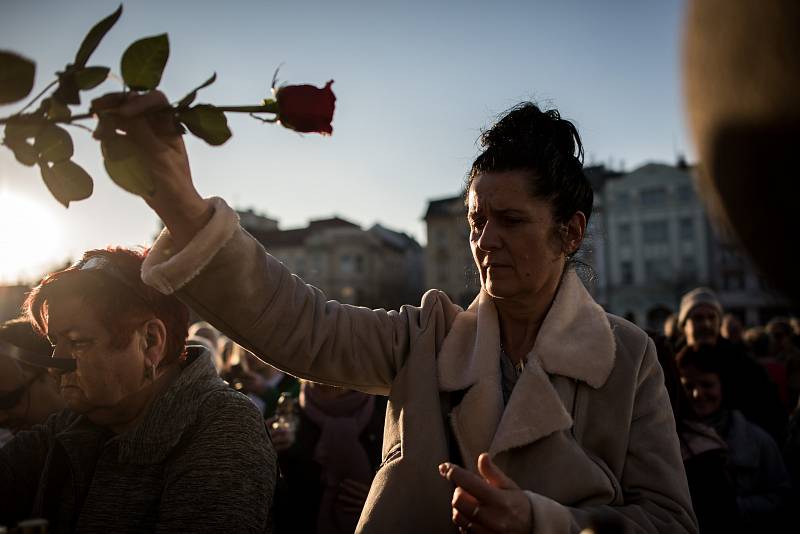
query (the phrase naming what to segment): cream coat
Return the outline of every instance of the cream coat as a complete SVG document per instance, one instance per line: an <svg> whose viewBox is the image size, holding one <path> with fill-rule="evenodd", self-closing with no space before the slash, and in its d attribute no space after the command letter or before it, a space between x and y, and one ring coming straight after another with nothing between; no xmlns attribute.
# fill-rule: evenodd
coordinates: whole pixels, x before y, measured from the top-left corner
<svg viewBox="0 0 800 534"><path fill-rule="evenodd" d="M418 533L455 531L450 519L451 484L439 476L436 465L448 459L440 396L445 392L461 392L464 397L447 418L463 457L473 471L477 454L488 450L498 465L529 493L535 533L577 533L593 519L612 514L627 522L635 533L696 532L696 528L671 411L653 344L639 328L601 310L572 271L566 274L505 410L500 382L498 317L491 298L482 293L464 312L439 291L427 291L420 307L405 306L398 312L360 308L326 300L323 294L287 271L238 225L236 214L221 199L214 199L215 214L209 223L181 252L173 255L171 238L165 230L143 266L143 280L166 293L174 292L224 332L275 366L303 378L389 396L383 447L384 462L376 476L359 524L360 533Z"/></svg>

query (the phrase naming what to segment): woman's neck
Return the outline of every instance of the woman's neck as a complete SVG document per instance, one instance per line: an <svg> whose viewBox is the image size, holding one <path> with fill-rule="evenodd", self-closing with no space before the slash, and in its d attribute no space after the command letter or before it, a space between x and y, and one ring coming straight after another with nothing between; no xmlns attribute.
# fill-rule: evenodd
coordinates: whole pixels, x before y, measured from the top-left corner
<svg viewBox="0 0 800 534"><path fill-rule="evenodd" d="M553 302L560 282L560 278L543 289L539 293L523 299L495 299L494 303L498 313L501 343L502 349L515 365L525 359L533 347L542 324Z"/></svg>

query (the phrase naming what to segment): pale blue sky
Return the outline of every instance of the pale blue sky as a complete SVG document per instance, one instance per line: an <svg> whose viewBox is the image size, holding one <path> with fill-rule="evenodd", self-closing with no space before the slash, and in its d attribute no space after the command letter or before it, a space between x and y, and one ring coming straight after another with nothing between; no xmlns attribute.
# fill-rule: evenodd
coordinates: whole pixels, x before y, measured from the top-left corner
<svg viewBox="0 0 800 534"><path fill-rule="evenodd" d="M119 74L119 59L126 46L138 38L164 32L170 35L171 51L161 88L175 100L216 71L217 83L202 92L198 101L219 104L254 104L266 96L274 68L282 62L281 78L284 82L321 84L333 78L337 101L333 137L304 136L239 115L228 118L235 137L215 149L192 137L187 138L195 180L202 195L221 195L239 208L251 207L281 221L281 227L299 226L308 220L337 214L366 226L376 222L408 232L424 243L424 226L421 221L428 199L457 194L476 151L478 132L500 112L525 98L556 108L576 123L584 139L587 160L623 162L628 170L648 160L674 162L675 148L690 153L684 125L679 73L681 1L446 1L180 1L125 1L125 11L89 63L109 66ZM65 210L49 195L35 170L17 165L9 151L0 146L0 190L24 196L44 206L53 218L46 231L59 239L47 248L53 262L107 244L150 244L157 221L141 200L115 187L103 172L98 146L85 131L75 130L76 158L95 178L95 195ZM16 50L37 62L37 90L50 81L54 72L71 60L86 31L119 4L112 1L0 0L0 49ZM118 81L108 81L90 94L95 96L119 88ZM16 231L33 231L37 221L25 221ZM0 116L14 111L16 107L0 107Z"/></svg>

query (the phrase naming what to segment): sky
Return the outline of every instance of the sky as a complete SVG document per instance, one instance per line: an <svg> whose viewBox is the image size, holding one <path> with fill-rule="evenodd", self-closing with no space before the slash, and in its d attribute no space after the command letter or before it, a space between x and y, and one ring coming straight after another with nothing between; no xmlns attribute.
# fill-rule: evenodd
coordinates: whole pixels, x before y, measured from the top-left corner
<svg viewBox="0 0 800 534"><path fill-rule="evenodd" d="M303 226L310 220L337 215L367 227L377 222L425 241L424 213L429 200L459 194L471 162L478 153L477 137L500 113L522 100L532 100L544 107L555 107L578 127L584 142L587 163L602 163L630 170L648 161L675 162L677 152L693 156L685 126L680 79L680 49L683 2L676 0L540 1L377 1L373 0L265 1L139 0L123 2L125 12L91 58L90 64L110 66L113 78L83 96L83 111L92 97L121 89L119 60L127 45L140 38L168 32L171 50L160 88L175 101L216 72L217 82L200 93L197 102L225 105L257 104L269 94L273 71L280 65L281 82L323 84L331 78L337 98L333 136L301 135L278 126L262 124L243 114L228 115L233 137L222 147L211 147L193 136L186 137L195 183L203 196L221 196L238 209L253 209L279 221L281 228ZM35 280L44 272L88 249L114 245L150 245L159 222L142 200L114 186L103 169L98 145L85 130L71 129L76 148L74 159L95 178L94 195L65 209L48 193L36 169L20 166L5 147L0 147L0 283ZM115 10L119 2L95 0L0 0L0 49L17 52L37 62L35 94L54 78L54 73L71 60L89 27ZM0 106L0 117L15 112L20 106Z"/></svg>

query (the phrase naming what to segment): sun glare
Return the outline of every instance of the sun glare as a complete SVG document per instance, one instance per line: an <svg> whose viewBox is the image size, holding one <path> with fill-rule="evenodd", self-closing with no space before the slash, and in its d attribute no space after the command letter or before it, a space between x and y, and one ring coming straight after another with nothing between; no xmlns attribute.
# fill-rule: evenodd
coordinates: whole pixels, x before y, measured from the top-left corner
<svg viewBox="0 0 800 534"><path fill-rule="evenodd" d="M38 203L21 195L0 191L0 283L7 284L20 281L29 282L39 277L58 260L59 231L53 215L50 211Z"/></svg>

